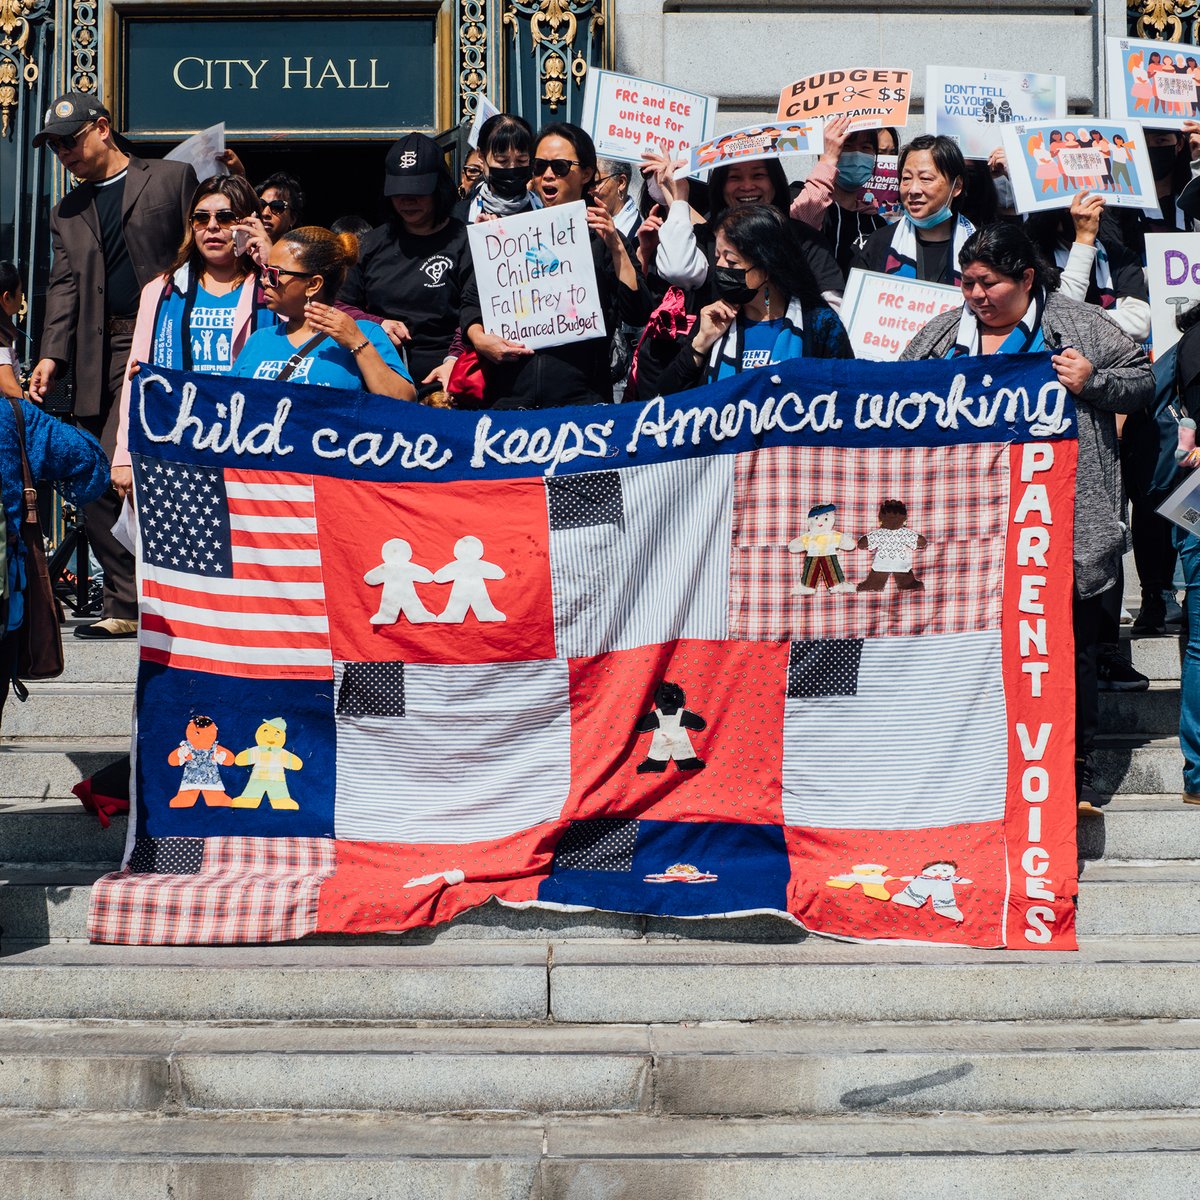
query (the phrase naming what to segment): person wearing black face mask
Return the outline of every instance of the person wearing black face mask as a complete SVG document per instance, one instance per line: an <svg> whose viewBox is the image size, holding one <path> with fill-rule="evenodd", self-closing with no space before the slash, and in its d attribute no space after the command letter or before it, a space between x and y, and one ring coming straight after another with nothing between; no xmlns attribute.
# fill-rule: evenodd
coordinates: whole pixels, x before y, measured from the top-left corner
<svg viewBox="0 0 1200 1200"><path fill-rule="evenodd" d="M730 209L715 225L716 256L711 282L719 298L702 309L692 331L673 338L648 337L640 349L638 387L639 395L671 394L793 358L853 358L853 351L841 322L822 295L796 244L792 223L772 206L757 204Z"/></svg>
<svg viewBox="0 0 1200 1200"><path fill-rule="evenodd" d="M393 211L391 219L361 239L360 261L348 271L337 301L383 319L383 329L404 349L410 374L419 388L443 389L454 362L449 350L457 332L462 295L474 272L464 223L451 216L456 192L438 144L423 134L410 133L393 145L386 156L384 192Z"/></svg>
<svg viewBox="0 0 1200 1200"><path fill-rule="evenodd" d="M469 197L465 219L468 224L515 215L541 207L540 199L530 189L533 172L531 165L533 135L530 125L518 116L504 113L493 116L480 129L479 148L484 164L484 175Z"/></svg>

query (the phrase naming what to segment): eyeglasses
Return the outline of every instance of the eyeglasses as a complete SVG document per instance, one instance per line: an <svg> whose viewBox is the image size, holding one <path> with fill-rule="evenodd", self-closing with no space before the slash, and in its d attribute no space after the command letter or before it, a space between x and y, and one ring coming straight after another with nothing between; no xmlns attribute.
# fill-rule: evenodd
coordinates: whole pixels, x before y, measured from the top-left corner
<svg viewBox="0 0 1200 1200"><path fill-rule="evenodd" d="M569 173L572 166L582 166L578 160L533 158L531 165L535 175L543 175L549 168L557 178L565 178Z"/></svg>
<svg viewBox="0 0 1200 1200"><path fill-rule="evenodd" d="M259 278L265 287L276 288L280 287L282 275L300 278L312 278L316 273L293 271L271 265L267 265L259 269Z"/></svg>
<svg viewBox="0 0 1200 1200"><path fill-rule="evenodd" d="M191 224L197 228L206 228L211 220L215 220L220 228L228 228L238 219L235 213L230 209L222 209L213 211L196 210L191 215Z"/></svg>
<svg viewBox="0 0 1200 1200"><path fill-rule="evenodd" d="M279 200L260 201L259 209L260 215L269 209L273 214L280 215L288 210L290 206L288 202Z"/></svg>
<svg viewBox="0 0 1200 1200"><path fill-rule="evenodd" d="M53 152L58 153L72 150L85 133L94 127L95 122L88 122L72 134L47 137L46 142Z"/></svg>
<svg viewBox="0 0 1200 1200"><path fill-rule="evenodd" d="M482 176L483 172L482 168L475 166L466 166L462 168L462 175L466 178L472 180L478 179Z"/></svg>

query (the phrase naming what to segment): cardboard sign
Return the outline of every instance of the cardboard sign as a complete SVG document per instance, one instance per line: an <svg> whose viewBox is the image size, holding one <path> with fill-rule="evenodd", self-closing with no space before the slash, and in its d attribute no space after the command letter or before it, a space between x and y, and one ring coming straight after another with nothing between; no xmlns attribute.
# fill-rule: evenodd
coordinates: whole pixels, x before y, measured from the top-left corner
<svg viewBox="0 0 1200 1200"><path fill-rule="evenodd" d="M1145 235L1148 286L1152 327L1151 339L1155 358L1159 357L1178 341L1181 336L1176 324L1177 317L1200 300L1200 233L1164 233Z"/></svg>
<svg viewBox="0 0 1200 1200"><path fill-rule="evenodd" d="M850 130L903 126L907 124L911 89L911 71L907 69L858 68L814 73L783 89L778 103L777 120L787 120L848 115L855 118Z"/></svg>
<svg viewBox="0 0 1200 1200"><path fill-rule="evenodd" d="M1109 112L1114 119L1134 119L1152 128L1180 129L1184 121L1200 119L1200 98L1196 89L1200 80L1200 45L1110 37L1106 39L1106 54Z"/></svg>
<svg viewBox="0 0 1200 1200"><path fill-rule="evenodd" d="M477 103L476 112L467 139L468 145L473 148L478 147L480 133L483 125L493 116L500 115L501 110L496 106L485 96L479 96Z"/></svg>
<svg viewBox="0 0 1200 1200"><path fill-rule="evenodd" d="M1001 147L1003 126L1014 123L1025 123L1065 116L1067 111L1065 76L1014 71L941 66L929 66L927 70L925 100L927 133L948 136L955 140L967 159L987 159L993 151Z"/></svg>
<svg viewBox="0 0 1200 1200"><path fill-rule="evenodd" d="M905 277L865 271L855 268L850 271L839 314L853 347L857 358L878 361L896 361L910 341L930 320L944 312L960 307L964 301L961 289L956 286L929 283Z"/></svg>
<svg viewBox="0 0 1200 1200"><path fill-rule="evenodd" d="M878 214L890 224L898 220L901 214L898 180L898 157L894 155L877 155L875 171L865 188L863 195L864 200L873 199L878 208Z"/></svg>
<svg viewBox="0 0 1200 1200"><path fill-rule="evenodd" d="M691 147L710 138L714 130L717 107L717 97L692 92L655 82L594 68L587 75L580 124L592 137L599 156L639 164L643 151L660 148L673 157L686 157Z"/></svg>
<svg viewBox="0 0 1200 1200"><path fill-rule="evenodd" d="M818 119L781 125L749 126L719 136L692 147L690 153L689 172L693 174L732 162L781 157L796 154L820 154L823 149L823 122Z"/></svg>
<svg viewBox="0 0 1200 1200"><path fill-rule="evenodd" d="M1005 126L1002 134L1018 213L1069 207L1076 194L1085 190L1103 195L1107 205L1157 210L1158 202L1141 126L1134 122L1116 122L1081 115L1059 120Z"/></svg>
<svg viewBox="0 0 1200 1200"><path fill-rule="evenodd" d="M604 316L601 308L584 202L579 201L467 227L485 330L532 349L537 349L605 336Z"/></svg>

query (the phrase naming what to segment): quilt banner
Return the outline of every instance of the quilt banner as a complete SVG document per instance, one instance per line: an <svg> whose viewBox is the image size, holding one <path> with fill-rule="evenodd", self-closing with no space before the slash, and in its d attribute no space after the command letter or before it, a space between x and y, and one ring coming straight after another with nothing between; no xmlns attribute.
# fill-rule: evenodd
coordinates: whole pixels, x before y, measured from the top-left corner
<svg viewBox="0 0 1200 1200"><path fill-rule="evenodd" d="M88 929L94 942L236 944L436 925L485 902L692 918L771 913L833 937L1017 948L1073 949L1076 872L1071 614L1075 417L1045 354L903 364L795 360L644 404L521 412L448 412L363 394L144 368L136 378L129 425L138 520L140 611L134 806L124 866L94 886Z"/></svg>

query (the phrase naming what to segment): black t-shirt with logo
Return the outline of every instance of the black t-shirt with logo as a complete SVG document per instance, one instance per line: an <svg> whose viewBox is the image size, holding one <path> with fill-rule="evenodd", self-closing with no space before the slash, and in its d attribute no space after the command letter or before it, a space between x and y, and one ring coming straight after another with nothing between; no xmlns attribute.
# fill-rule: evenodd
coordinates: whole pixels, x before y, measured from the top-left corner
<svg viewBox="0 0 1200 1200"><path fill-rule="evenodd" d="M361 240L359 263L349 271L337 300L381 317L404 321L413 338L406 348L410 373L418 386L430 371L442 363L458 326L463 291L473 273L466 224L452 217L444 228L429 236L412 236L391 222L375 229Z"/></svg>

